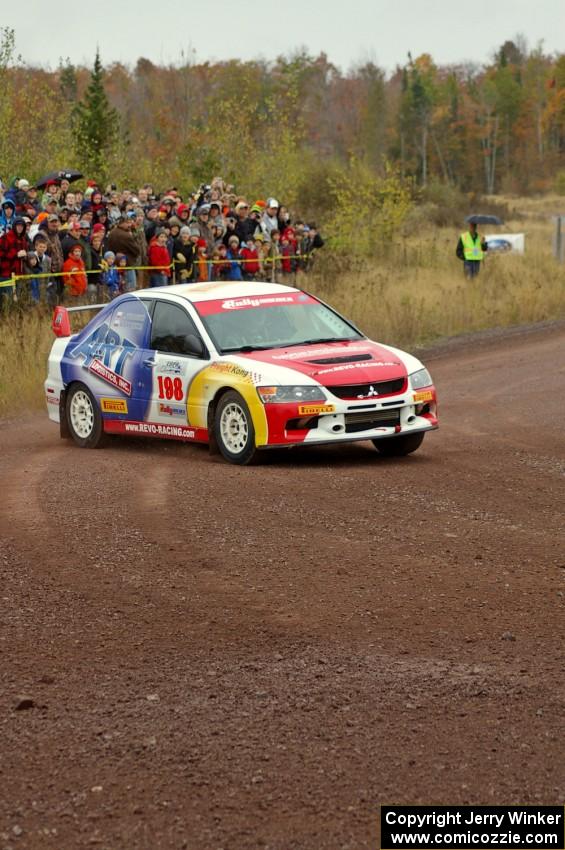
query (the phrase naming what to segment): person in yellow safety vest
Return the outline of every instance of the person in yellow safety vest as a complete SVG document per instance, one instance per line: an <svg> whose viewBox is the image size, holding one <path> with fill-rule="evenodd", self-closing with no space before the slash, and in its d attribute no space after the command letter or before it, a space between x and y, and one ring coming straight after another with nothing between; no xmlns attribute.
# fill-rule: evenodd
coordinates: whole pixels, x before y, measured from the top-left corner
<svg viewBox="0 0 565 850"><path fill-rule="evenodd" d="M479 273L481 262L488 247L484 237L480 236L477 230L477 224L474 222L470 222L468 231L461 234L457 245L456 252L457 257L463 261L464 265L464 272L466 277L473 278Z"/></svg>

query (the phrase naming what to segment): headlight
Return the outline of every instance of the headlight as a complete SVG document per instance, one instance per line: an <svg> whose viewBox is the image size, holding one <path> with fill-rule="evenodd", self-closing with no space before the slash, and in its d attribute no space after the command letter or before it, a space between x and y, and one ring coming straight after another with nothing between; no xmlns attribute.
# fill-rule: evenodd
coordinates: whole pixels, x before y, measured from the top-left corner
<svg viewBox="0 0 565 850"><path fill-rule="evenodd" d="M433 383L431 376L426 368L423 368L410 375L409 378L412 389L417 390L432 385Z"/></svg>
<svg viewBox="0 0 565 850"><path fill-rule="evenodd" d="M257 391L263 403L281 403L304 402L312 402L325 401L327 397L320 387L309 385L307 386L261 386L257 387Z"/></svg>

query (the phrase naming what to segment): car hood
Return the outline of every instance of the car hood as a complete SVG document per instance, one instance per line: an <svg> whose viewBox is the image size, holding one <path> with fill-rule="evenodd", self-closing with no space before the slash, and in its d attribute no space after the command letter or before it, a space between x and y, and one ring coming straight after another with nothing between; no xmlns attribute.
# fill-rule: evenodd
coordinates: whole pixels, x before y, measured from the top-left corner
<svg viewBox="0 0 565 850"><path fill-rule="evenodd" d="M405 378L408 369L397 351L369 340L353 340L344 342L313 344L251 352L237 356L244 359L295 370L327 387L352 384L366 384Z"/></svg>

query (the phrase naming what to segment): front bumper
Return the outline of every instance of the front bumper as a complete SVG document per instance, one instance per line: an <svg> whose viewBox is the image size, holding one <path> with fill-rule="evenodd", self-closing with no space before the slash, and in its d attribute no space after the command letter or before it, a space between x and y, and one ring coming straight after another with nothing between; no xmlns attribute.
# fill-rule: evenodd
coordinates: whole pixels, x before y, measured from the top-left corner
<svg viewBox="0 0 565 850"><path fill-rule="evenodd" d="M346 442L389 438L403 434L433 430L438 427L436 390L433 386L420 391L407 390L398 396L384 397L378 400L362 401L343 400L328 394L328 401L322 404L299 405L295 404L264 404L268 425L268 440L265 447L288 446L306 444Z"/></svg>

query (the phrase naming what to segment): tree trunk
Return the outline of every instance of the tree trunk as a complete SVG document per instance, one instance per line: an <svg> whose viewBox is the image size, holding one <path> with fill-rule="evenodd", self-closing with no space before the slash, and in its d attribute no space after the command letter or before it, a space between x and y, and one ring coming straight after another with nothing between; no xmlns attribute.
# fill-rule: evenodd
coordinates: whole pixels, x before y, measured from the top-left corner
<svg viewBox="0 0 565 850"><path fill-rule="evenodd" d="M444 158L436 136L432 130L431 134L439 161L441 166L444 179L448 184L451 182L450 175Z"/></svg>
<svg viewBox="0 0 565 850"><path fill-rule="evenodd" d="M426 123L423 124L422 131L421 151L422 161L422 185L424 188L427 184L427 147L428 131L428 127Z"/></svg>

